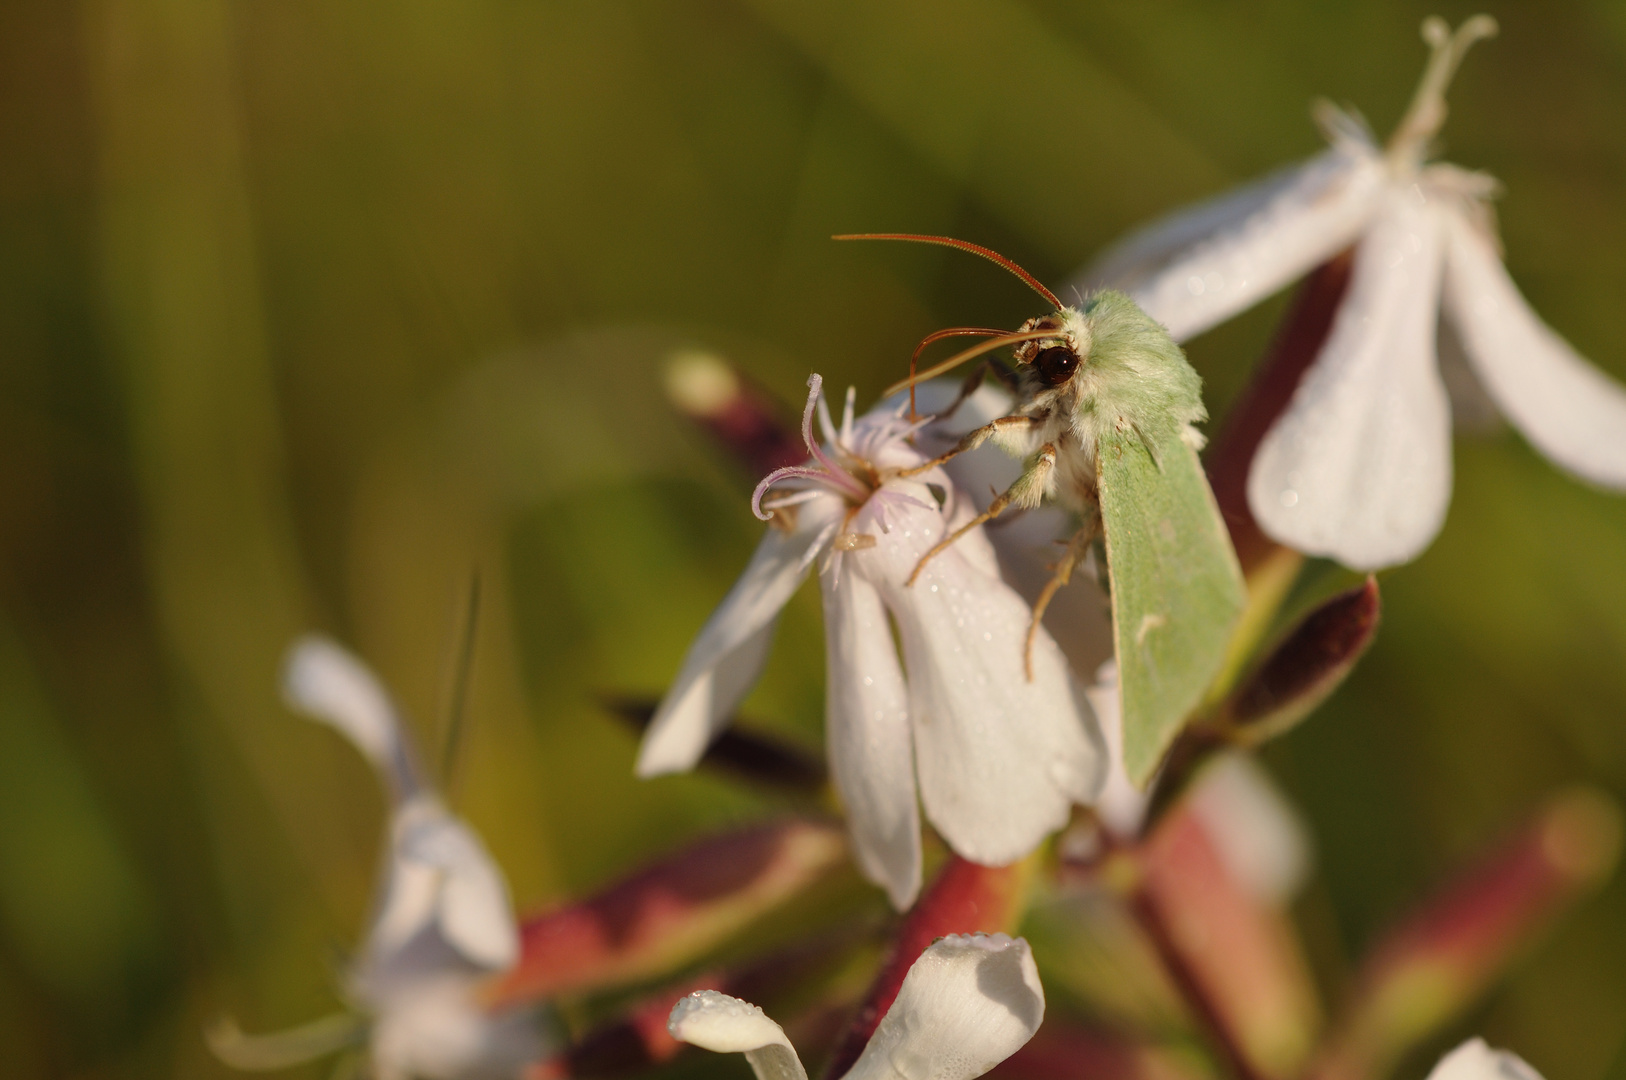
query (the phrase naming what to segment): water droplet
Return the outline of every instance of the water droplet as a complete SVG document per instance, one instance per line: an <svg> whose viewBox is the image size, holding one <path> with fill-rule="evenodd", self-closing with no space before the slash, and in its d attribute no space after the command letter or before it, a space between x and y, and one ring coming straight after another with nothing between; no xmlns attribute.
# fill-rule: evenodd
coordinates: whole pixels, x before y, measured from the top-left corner
<svg viewBox="0 0 1626 1080"><path fill-rule="evenodd" d="M1283 507L1290 508L1296 506L1299 500L1299 495L1294 489L1284 489L1280 496L1280 501Z"/></svg>

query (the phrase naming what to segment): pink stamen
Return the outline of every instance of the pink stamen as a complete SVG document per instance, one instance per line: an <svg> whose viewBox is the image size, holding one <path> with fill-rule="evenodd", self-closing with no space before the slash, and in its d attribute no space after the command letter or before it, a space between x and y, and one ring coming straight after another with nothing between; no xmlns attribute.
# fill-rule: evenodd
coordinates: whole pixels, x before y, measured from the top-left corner
<svg viewBox="0 0 1626 1080"><path fill-rule="evenodd" d="M867 487L855 478L824 450L813 434L813 416L821 401L822 377L815 373L809 377L809 396L804 409L801 428L805 446L818 466L790 466L774 470L759 483L753 493L751 506L754 514L759 520L767 521L773 518L772 512L764 512L762 500L772 486L784 479L803 479L822 484L857 502L864 502L872 494Z"/></svg>
<svg viewBox="0 0 1626 1080"><path fill-rule="evenodd" d="M851 486L863 495L868 495L836 461L824 452L820 443L813 438L812 422L822 388L822 377L816 373L810 376L808 383L810 391L802 419L802 432L804 443L812 456L827 469L850 482Z"/></svg>

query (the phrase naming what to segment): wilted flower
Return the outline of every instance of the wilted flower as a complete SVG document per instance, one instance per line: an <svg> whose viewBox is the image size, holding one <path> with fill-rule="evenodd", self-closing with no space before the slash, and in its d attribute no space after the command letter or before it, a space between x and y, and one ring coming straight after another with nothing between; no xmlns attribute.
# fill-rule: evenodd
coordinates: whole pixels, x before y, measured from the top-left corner
<svg viewBox="0 0 1626 1080"><path fill-rule="evenodd" d="M854 421L851 391L839 430L830 422L814 375L803 419L803 436L812 462L774 471L757 487L752 508L772 524L742 577L702 630L645 736L636 771L644 778L691 768L759 674L777 614L819 559L827 645L827 737L833 777L847 808L859 866L901 908L912 902L921 884L921 858L916 783L928 818L957 853L973 861L999 866L1019 859L1066 822L1072 804L1093 798L1104 769L1093 718L1055 642L1041 630L1034 639L1030 680L1022 662L1031 609L1003 580L987 538L977 529L928 562L912 585L906 584L920 559L942 536L974 518L977 508L940 467L905 475L927 460L908 440L919 427L896 409L878 409ZM825 444L815 441L811 424L817 410Z"/></svg>
<svg viewBox="0 0 1626 1080"><path fill-rule="evenodd" d="M1543 1080L1538 1072L1518 1056L1508 1051L1492 1049L1480 1038L1476 1037L1463 1043L1442 1058L1430 1073L1427 1080Z"/></svg>
<svg viewBox="0 0 1626 1080"><path fill-rule="evenodd" d="M1042 1022L1045 1007L1043 990L1026 940L1000 935L950 935L933 942L912 965L895 999L852 1068L843 1075L848 1080L970 1080L984 1074L1026 1044ZM667 1028L675 1038L713 1051L744 1053L758 1080L806 1080L806 1071L782 1029L756 1006L710 989L689 995L673 1008Z"/></svg>
<svg viewBox="0 0 1626 1080"><path fill-rule="evenodd" d="M1314 159L1187 211L1129 238L1085 274L1090 284L1123 287L1177 339L1186 339L1250 306L1355 243L1352 277L1325 344L1253 459L1248 486L1250 509L1267 535L1304 552L1332 557L1354 568L1373 569L1410 560L1426 548L1443 523L1451 489L1450 406L1435 357L1441 307L1489 396L1530 442L1557 464L1594 484L1626 489L1626 391L1585 361L1527 306L1500 261L1490 199L1498 188L1492 177L1426 159L1447 112L1443 93L1470 44L1495 32L1495 21L1479 15L1452 33L1439 18L1424 22L1424 36L1434 52L1410 107L1386 148L1378 147L1362 121L1323 102L1317 116L1332 146Z"/></svg>
<svg viewBox="0 0 1626 1080"><path fill-rule="evenodd" d="M519 955L519 938L504 877L475 833L448 810L424 781L387 692L357 659L329 640L312 636L297 642L287 655L283 690L290 706L341 731L369 759L392 795L390 838L382 887L368 934L344 987L359 1016L332 1018L301 1029L268 1036L244 1036L228 1023L211 1034L215 1051L230 1064L252 1069L279 1068L366 1041L377 1080L469 1080L516 1076L547 1049L532 1014L523 1010L488 1011L477 993L492 975L513 966Z"/></svg>

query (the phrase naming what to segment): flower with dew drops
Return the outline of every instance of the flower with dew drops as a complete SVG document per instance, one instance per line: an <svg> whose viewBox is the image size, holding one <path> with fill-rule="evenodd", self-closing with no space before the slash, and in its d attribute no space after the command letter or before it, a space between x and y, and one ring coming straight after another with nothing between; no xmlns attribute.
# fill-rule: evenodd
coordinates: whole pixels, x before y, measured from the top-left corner
<svg viewBox="0 0 1626 1080"><path fill-rule="evenodd" d="M212 1048L229 1064L248 1069L281 1068L365 1042L377 1080L471 1080L519 1076L527 1064L541 1059L548 1047L533 1013L525 1010L489 1011L479 1000L480 987L519 958L519 939L505 879L472 828L449 812L425 782L389 696L367 668L334 642L311 635L294 644L285 661L283 691L291 708L336 727L368 758L390 792L392 804L384 879L368 934L344 986L358 1016L336 1016L286 1033L246 1036L228 1021L211 1033Z"/></svg>
<svg viewBox="0 0 1626 1080"><path fill-rule="evenodd" d="M1026 1044L1042 1022L1045 1004L1042 987L1026 940L997 935L949 935L933 942L912 965L895 999L852 1068L844 1074L845 1080L969 1080L981 1076ZM672 1011L667 1028L675 1038L713 1051L744 1053L758 1080L806 1080L806 1071L782 1029L754 1005L708 989L681 999Z"/></svg>
<svg viewBox="0 0 1626 1080"><path fill-rule="evenodd" d="M1002 579L989 540L977 529L931 561L913 585L905 584L924 552L977 513L971 501L940 468L902 476L928 459L910 441L920 424L905 420L902 407L877 409L855 420L850 390L840 428L831 422L814 375L801 427L811 461L766 476L753 495L753 510L771 525L741 578L701 631L647 731L636 766L643 778L693 768L761 671L777 614L817 561L827 646L826 731L833 778L847 809L857 862L900 909L911 904L922 882L917 789L927 817L955 852L975 862L1002 866L1026 855L1067 820L1072 804L1092 799L1104 773L1104 756L1090 709L1053 640L1043 631L1034 638L1032 679L1022 663L1031 609ZM823 429L823 443L812 434L815 412Z"/></svg>
<svg viewBox="0 0 1626 1080"><path fill-rule="evenodd" d="M1247 486L1251 511L1268 536L1307 553L1329 556L1355 569L1375 569L1412 560L1431 542L1443 523L1451 488L1450 403L1435 359L1440 309L1491 399L1534 446L1563 469L1606 488L1626 489L1626 391L1580 356L1527 306L1501 263L1490 200L1498 188L1491 177L1427 158L1446 116L1445 89L1472 42L1495 33L1495 21L1478 15L1453 32L1437 17L1423 23L1432 57L1407 113L1385 149L1378 147L1361 120L1323 103L1317 117L1333 146L1308 162L1181 213L1133 235L1085 272L1089 285L1122 287L1182 341L1255 303L1355 243L1353 271L1327 340L1254 457Z"/></svg>

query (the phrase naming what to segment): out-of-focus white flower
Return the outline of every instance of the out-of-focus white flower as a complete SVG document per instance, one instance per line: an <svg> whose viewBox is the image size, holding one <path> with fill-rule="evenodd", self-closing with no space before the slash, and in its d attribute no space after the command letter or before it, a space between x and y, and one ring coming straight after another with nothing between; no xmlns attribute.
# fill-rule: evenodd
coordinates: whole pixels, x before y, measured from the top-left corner
<svg viewBox="0 0 1626 1080"><path fill-rule="evenodd" d="M367 1043L374 1076L381 1080L475 1080L519 1076L526 1065L540 1060L547 1048L535 1015L528 1010L490 1011L477 999L480 986L519 958L519 938L505 879L472 828L447 810L423 779L390 698L368 669L334 642L313 635L295 643L285 661L283 690L290 707L339 729L368 758L391 793L392 809L384 878L368 934L344 987L359 1016L330 1019L289 1033L247 1037L228 1024L212 1034L214 1049L226 1062L245 1068L280 1068L351 1045Z"/></svg>
<svg viewBox="0 0 1626 1080"><path fill-rule="evenodd" d="M1518 1056L1508 1051L1492 1049L1480 1038L1476 1037L1463 1043L1443 1057L1430 1073L1427 1080L1543 1080L1538 1072Z"/></svg>
<svg viewBox="0 0 1626 1080"><path fill-rule="evenodd" d="M1026 940L997 934L947 936L931 944L912 965L896 998L844 1080L970 1080L984 1074L1023 1046L1040 1026L1045 1010L1043 990ZM718 1052L744 1052L758 1080L806 1080L806 1072L783 1030L754 1005L715 991L699 991L681 1000L672 1011L667 1028L676 1039Z"/></svg>
<svg viewBox="0 0 1626 1080"><path fill-rule="evenodd" d="M1277 905L1288 903L1306 883L1313 863L1312 846L1303 821L1264 768L1252 757L1242 752L1224 753L1205 766L1195 780L1190 796L1195 812L1232 877L1256 898Z"/></svg>
<svg viewBox="0 0 1626 1080"><path fill-rule="evenodd" d="M1086 285L1122 287L1182 341L1254 304L1355 243L1353 272L1327 341L1253 459L1248 490L1251 511L1269 536L1307 553L1330 556L1356 569L1375 569L1411 560L1429 544L1443 523L1451 489L1450 404L1435 360L1441 307L1489 397L1533 445L1557 464L1593 484L1626 489L1626 391L1578 355L1528 307L1502 266L1490 203L1498 185L1489 176L1427 159L1446 114L1445 89L1470 44L1495 32L1494 20L1478 15L1453 33L1437 18L1423 24L1433 55L1412 104L1386 148L1379 148L1361 120L1323 103L1317 115L1332 147L1303 165L1278 173L1135 233L1085 273Z"/></svg>
<svg viewBox="0 0 1626 1080"><path fill-rule="evenodd" d="M900 476L927 460L908 440L920 426L887 407L854 420L851 391L839 430L832 424L813 376L802 429L812 461L768 475L753 496L753 509L772 524L742 577L703 628L644 738L636 769L645 778L694 766L758 676L779 611L819 560L827 649L827 737L833 777L847 808L858 865L901 908L913 903L922 879L917 789L927 817L957 853L976 862L1001 866L1022 857L1066 822L1072 804L1093 798L1105 768L1092 715L1055 642L1042 630L1033 642L1033 679L1024 672L1023 655L1031 608L1003 581L987 538L977 528L929 561L912 586L905 584L922 556L943 536L975 517L975 506L941 468ZM823 445L812 436L815 411L823 428Z"/></svg>

